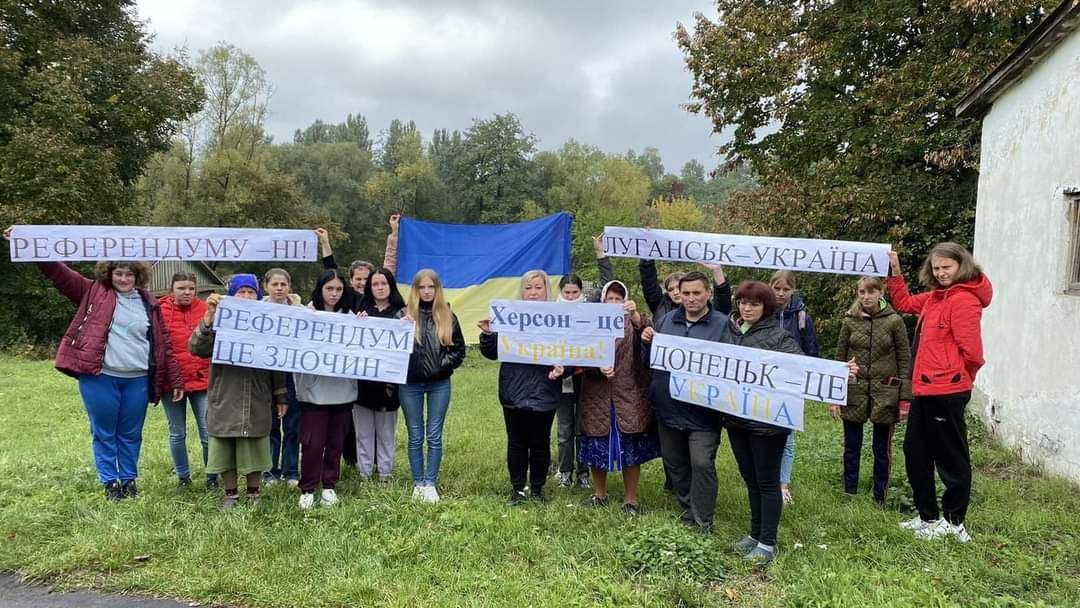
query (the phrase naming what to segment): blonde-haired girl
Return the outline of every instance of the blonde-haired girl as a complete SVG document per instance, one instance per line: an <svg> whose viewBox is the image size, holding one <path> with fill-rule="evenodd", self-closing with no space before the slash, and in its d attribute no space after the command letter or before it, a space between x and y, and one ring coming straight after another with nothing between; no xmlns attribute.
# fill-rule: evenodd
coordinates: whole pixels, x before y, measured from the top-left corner
<svg viewBox="0 0 1080 608"><path fill-rule="evenodd" d="M451 391L450 375L465 359L466 348L458 319L450 309L438 273L429 269L421 269L414 277L407 303L407 318L415 323L415 344L410 360L406 385L401 386L399 396L408 432L408 454L414 485L413 498L427 502L439 502L439 496L436 489L443 450L442 436L445 417L450 403ZM423 452L425 437L428 449L426 465ZM424 406L426 396L427 418L425 425Z"/></svg>
<svg viewBox="0 0 1080 608"><path fill-rule="evenodd" d="M886 286L880 277L864 276L856 284L856 299L842 321L836 358L841 361L856 360L860 372L849 386L847 407L833 405L830 409L833 417L843 421L844 437L843 478L845 494L852 495L857 493L864 424L869 420L872 424L873 479L872 498L881 505L885 502L890 481L892 462L892 440L896 422L906 415L904 404L912 398L910 377L911 353L905 324L894 308L882 298Z"/></svg>
<svg viewBox="0 0 1080 608"><path fill-rule="evenodd" d="M507 464L512 486L510 501L512 505L522 504L528 499L525 490L528 484L533 500L544 501L543 489L551 459L550 446L551 429L560 400L564 367L557 365L553 367L531 364L502 362L499 373L499 398L502 405L507 435ZM533 270L523 274L519 295L525 301L550 301L548 274L541 270ZM482 356L492 360L498 359L498 335L491 332L490 321L486 319L478 323L481 330L480 345Z"/></svg>

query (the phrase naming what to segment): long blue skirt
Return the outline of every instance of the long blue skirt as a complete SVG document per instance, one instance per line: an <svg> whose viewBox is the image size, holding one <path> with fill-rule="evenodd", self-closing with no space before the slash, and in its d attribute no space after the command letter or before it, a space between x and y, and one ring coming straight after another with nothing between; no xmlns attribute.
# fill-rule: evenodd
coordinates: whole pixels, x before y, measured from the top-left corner
<svg viewBox="0 0 1080 608"><path fill-rule="evenodd" d="M654 431L638 433L622 433L618 428L615 406L612 402L610 409L610 425L611 431L607 436L599 437L580 436L579 441L579 460L590 467L606 471L620 471L628 467L642 464L659 457L659 441Z"/></svg>

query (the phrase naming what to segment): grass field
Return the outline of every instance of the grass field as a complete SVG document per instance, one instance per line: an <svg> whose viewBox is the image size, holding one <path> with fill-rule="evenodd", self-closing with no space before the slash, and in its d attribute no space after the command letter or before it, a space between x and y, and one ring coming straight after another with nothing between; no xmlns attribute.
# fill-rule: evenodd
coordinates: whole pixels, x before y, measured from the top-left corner
<svg viewBox="0 0 1080 608"><path fill-rule="evenodd" d="M720 488L716 527L709 536L680 527L675 500L661 491L662 473L658 460L645 467L641 500L646 515L631 522L620 513L617 499L608 509L592 510L579 506L586 493L549 487L549 503L509 508L504 431L496 395L496 366L472 355L455 376L441 480L442 504L429 505L410 502L404 427L399 426L397 471L390 487L361 482L350 470L339 487L340 506L300 513L293 490L275 485L258 508L220 512L220 497L201 488L178 493L168 454L166 424L160 408L149 411L140 466L142 498L115 505L104 502L93 469L87 423L74 381L52 370L51 363L0 358L0 568L60 585L181 598L207 603L261 606L1080 606L1080 502L1075 485L1043 477L979 435L974 438L975 486L969 523L973 544L919 541L896 526L910 503L898 440L896 471L889 508L879 508L869 499L869 461L864 458L862 494L853 502L840 501L840 429L819 406L809 413L807 431L799 436L794 481L797 503L783 512L778 559L767 572L753 570L729 551L730 543L746 533L749 507L725 438L719 455ZM621 481L614 475L611 495L621 497ZM189 430L189 448L195 463L197 441Z"/></svg>

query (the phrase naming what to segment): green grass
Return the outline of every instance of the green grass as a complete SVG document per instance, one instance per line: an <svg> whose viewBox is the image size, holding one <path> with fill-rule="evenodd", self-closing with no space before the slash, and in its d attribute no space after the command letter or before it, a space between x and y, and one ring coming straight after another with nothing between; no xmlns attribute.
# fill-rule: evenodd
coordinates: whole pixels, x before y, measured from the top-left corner
<svg viewBox="0 0 1080 608"><path fill-rule="evenodd" d="M731 554L727 546L746 532L748 515L745 493L725 439L717 462L721 481L715 531L706 536L678 526L675 501L661 491L662 474L658 460L645 467L641 500L647 514L638 521L627 521L616 507L595 511L578 506L585 494L551 487L547 506L506 507L505 437L496 394L496 366L472 356L454 377L454 396L448 418L441 488L445 501L435 506L410 502L404 428L399 428L396 482L388 487L360 482L354 472L345 472L339 507L301 514L291 490L275 485L259 508L220 513L219 496L200 489L178 494L172 474L163 412L151 409L144 434L140 500L114 505L104 502L92 466L87 423L74 381L52 370L50 363L0 358L0 570L16 570L28 578L53 582L62 588L85 587L246 606L622 606L1080 606L1080 503L1075 485L1041 476L975 432L973 455L977 468L969 527L975 539L971 544L918 541L896 526L910 502L899 448L891 505L877 508L868 497L869 460L864 460L863 493L853 502L840 501L840 428L817 406L808 416L808 431L799 436L795 473L796 504L783 512L779 558L767 572L755 571ZM612 496L622 495L617 474L612 481ZM188 446L196 460L192 429Z"/></svg>

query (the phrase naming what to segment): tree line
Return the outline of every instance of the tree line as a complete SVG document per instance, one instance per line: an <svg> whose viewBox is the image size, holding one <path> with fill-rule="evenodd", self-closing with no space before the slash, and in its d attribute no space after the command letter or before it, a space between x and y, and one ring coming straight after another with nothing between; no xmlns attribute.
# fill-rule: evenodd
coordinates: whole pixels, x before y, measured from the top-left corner
<svg viewBox="0 0 1080 608"><path fill-rule="evenodd" d="M563 210L574 214L573 264L588 279L595 279L591 238L606 224L857 240L895 243L910 262L939 239L971 244L978 156L978 121L954 117L954 103L1035 26L1052 1L1020 3L1009 0L927 0L915 3L760 2L721 0L714 16L698 15L690 27L678 25L675 38L694 80L688 110L707 114L716 132L731 136L716 171L691 160L676 174L667 171L656 148L614 154L574 140L546 150L513 113L477 118L469 128L422 134L412 120L396 120L374 132L361 112L297 127L291 142L275 142L265 129L273 86L256 59L227 42L193 53L160 54L150 49L150 35L135 17L134 0L91 1L20 0L0 4L0 223L127 224L329 228L341 259L380 259L389 214L467 223L519 221ZM0 348L54 339L62 333L69 305L45 288L35 269L0 259ZM809 275L800 287L828 337L834 330L827 319L851 298L843 278ZM616 261L618 277L637 278L632 261ZM318 268L298 268L296 285L304 288Z"/></svg>

